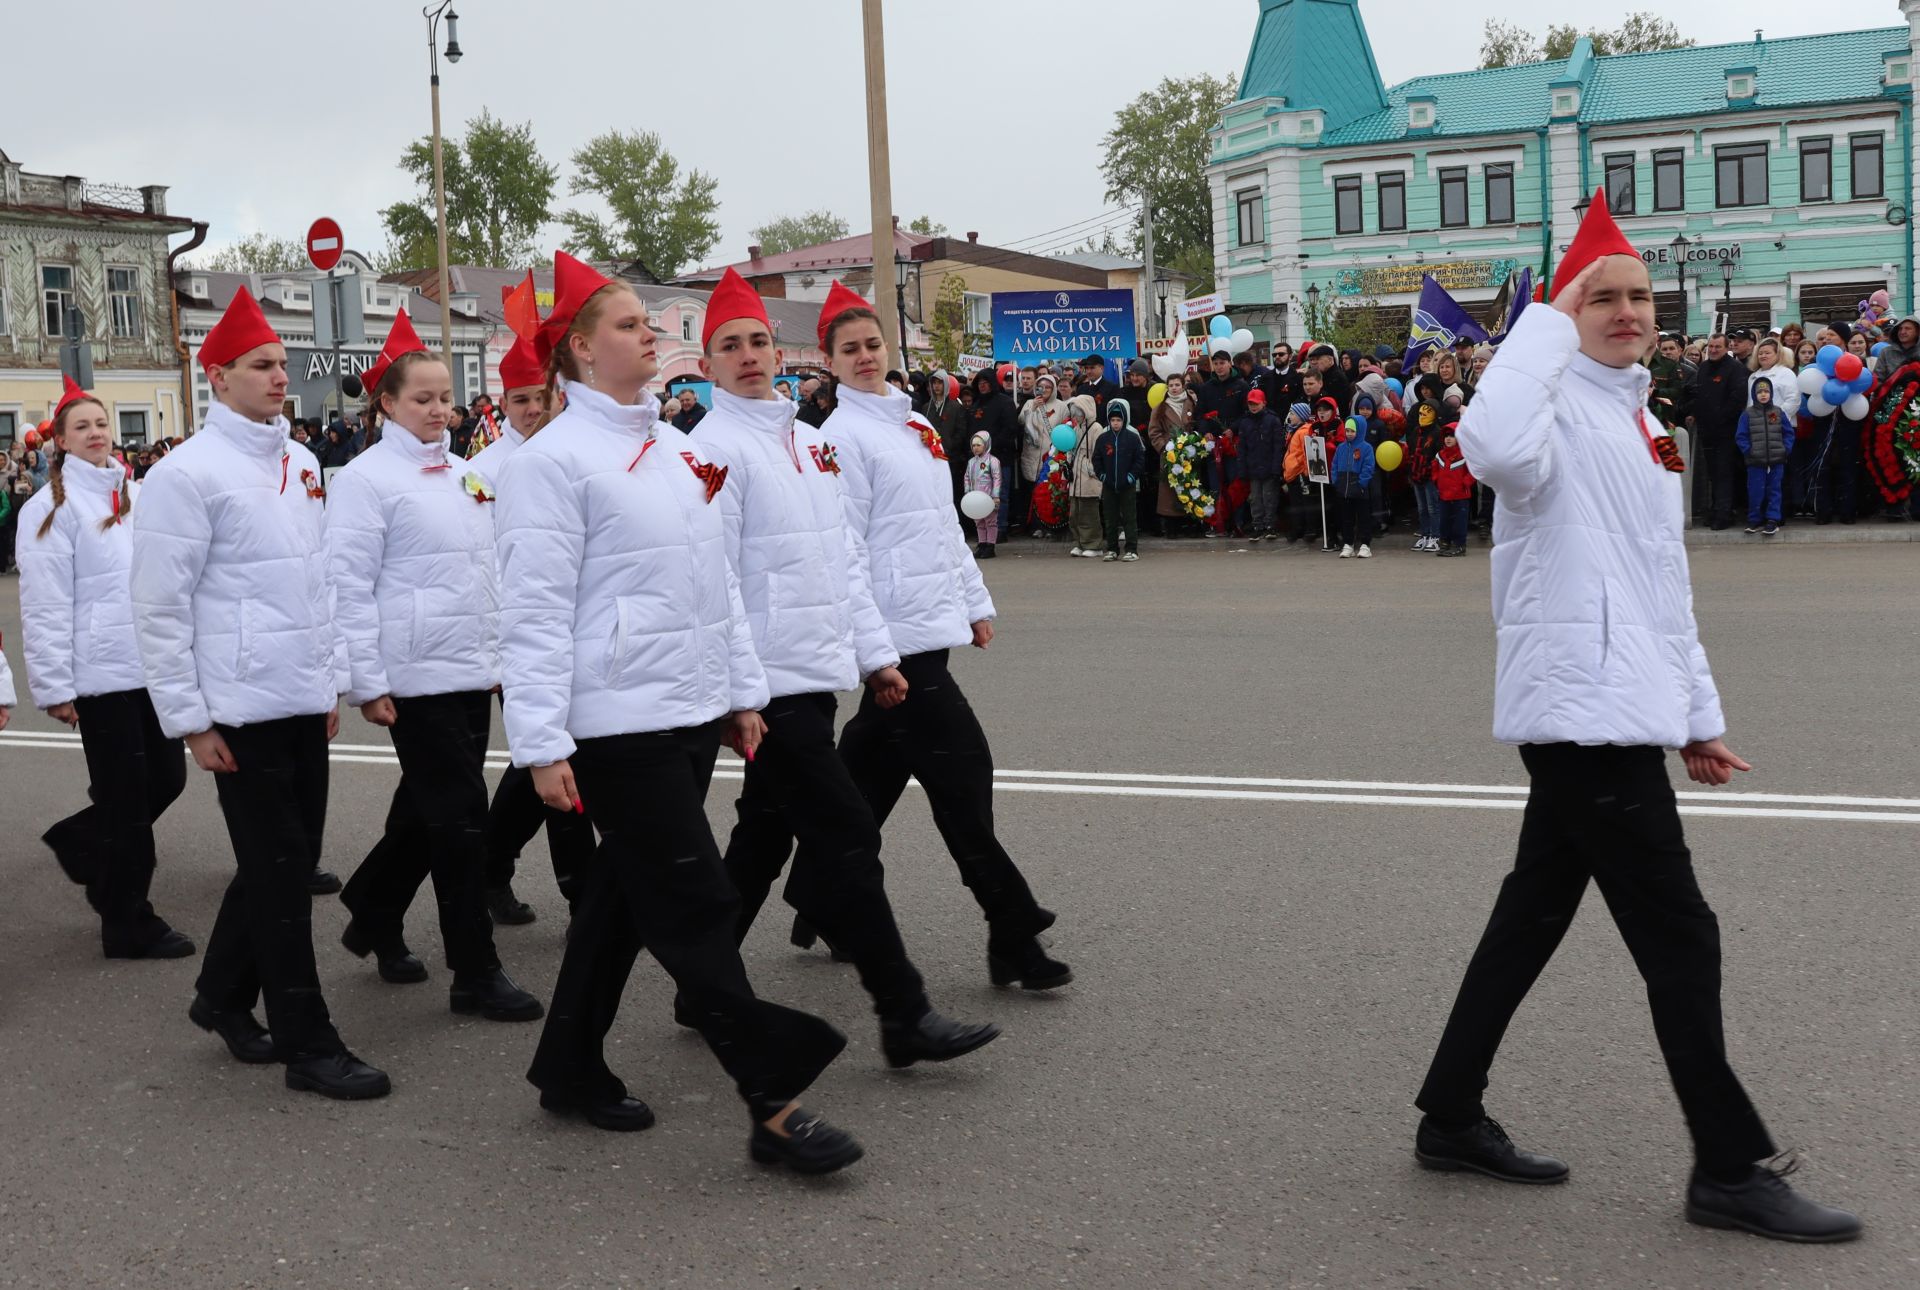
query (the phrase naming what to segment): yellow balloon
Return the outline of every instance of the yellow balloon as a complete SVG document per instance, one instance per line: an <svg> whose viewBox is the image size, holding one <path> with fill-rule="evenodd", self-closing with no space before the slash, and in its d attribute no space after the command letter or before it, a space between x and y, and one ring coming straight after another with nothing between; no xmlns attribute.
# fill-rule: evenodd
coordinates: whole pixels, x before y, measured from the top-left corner
<svg viewBox="0 0 1920 1290"><path fill-rule="evenodd" d="M1163 383L1155 383L1148 391L1148 400L1150 408L1157 409L1165 399L1168 387Z"/></svg>
<svg viewBox="0 0 1920 1290"><path fill-rule="evenodd" d="M1396 469L1403 461L1403 450L1398 442L1389 440L1380 444L1376 450L1376 464L1383 470L1390 472Z"/></svg>

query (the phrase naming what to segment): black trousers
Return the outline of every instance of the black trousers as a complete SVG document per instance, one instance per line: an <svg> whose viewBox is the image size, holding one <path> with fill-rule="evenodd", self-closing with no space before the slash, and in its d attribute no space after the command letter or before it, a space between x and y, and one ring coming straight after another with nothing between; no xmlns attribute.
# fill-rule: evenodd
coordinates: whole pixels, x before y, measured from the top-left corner
<svg viewBox="0 0 1920 1290"><path fill-rule="evenodd" d="M881 709L869 689L842 732L839 749L848 771L879 825L883 827L912 777L919 781L927 795L936 825L965 883L970 888L996 938L1016 939L1037 934L1053 924L1056 916L1038 905L1023 875L995 836L993 814L993 765L988 741L967 699L948 670L949 652L941 649L903 658L899 666L910 686L906 700L892 709Z"/></svg>
<svg viewBox="0 0 1920 1290"><path fill-rule="evenodd" d="M1713 524L1727 525L1746 511L1745 470L1735 440L1735 428L1728 426L1697 429L1694 495L1694 516L1696 521L1704 518Z"/></svg>
<svg viewBox="0 0 1920 1290"><path fill-rule="evenodd" d="M214 726L232 752L237 770L215 775L217 794L235 852L237 871L225 894L208 942L196 988L212 1005L223 1010L250 1009L263 996L276 1056L281 1060L343 1051L343 1045L332 1025L318 979L311 934L311 902L306 883L314 865L313 846L325 817L328 783L327 715L321 714L265 721L242 727Z"/></svg>
<svg viewBox="0 0 1920 1290"><path fill-rule="evenodd" d="M739 900L723 869L703 806L722 736L718 722L692 729L583 739L570 761L584 807L602 839L569 934L552 1000L528 1079L543 1091L592 1102L625 1096L625 1087L604 1061L604 1042L638 951L643 945L670 975L700 1031L756 1119L767 1119L808 1088L845 1045L845 1036L817 1017L755 998L736 941Z"/></svg>
<svg viewBox="0 0 1920 1290"><path fill-rule="evenodd" d="M1572 921L1590 878L1596 882L1646 984L1656 1035L1693 1138L1697 1160L1708 1169L1731 1169L1775 1154L1774 1144L1727 1061L1720 1001L1721 956L1717 921L1696 883L1661 748L1527 745L1520 752L1532 779L1514 869L1506 879L1472 959L1416 1105L1446 1121L1478 1118L1489 1071L1508 1024Z"/></svg>
<svg viewBox="0 0 1920 1290"><path fill-rule="evenodd" d="M90 806L48 828L44 838L61 853L81 857L88 868L87 900L101 918L103 947L108 953L135 952L165 930L166 924L156 916L147 897L157 858L152 826L180 795L187 779L183 742L164 736L147 691L137 689L75 698L82 743L90 778Z"/></svg>
<svg viewBox="0 0 1920 1290"><path fill-rule="evenodd" d="M483 762L489 738L492 695L487 690L393 699L398 719L389 730L401 769L382 836L342 890L341 899L361 927L374 934L397 933L422 882L431 874L448 966L457 973L476 973L499 965L482 886L486 865L485 830L488 808Z"/></svg>
<svg viewBox="0 0 1920 1290"><path fill-rule="evenodd" d="M747 764L736 824L725 855L725 870L742 899L737 936L743 941L786 861L795 836L800 844L784 897L837 948L851 955L880 1017L916 1020L928 1007L922 978L909 960L884 885L879 827L834 746L836 696L825 693L775 698L762 713L768 729L754 761Z"/></svg>
<svg viewBox="0 0 1920 1290"><path fill-rule="evenodd" d="M571 908L576 903L581 876L592 860L595 843L592 824L584 815L548 807L537 795L529 768L509 766L497 786L486 817L485 838L487 855L485 885L490 888L505 888L513 879L521 852L544 825L556 884Z"/></svg>

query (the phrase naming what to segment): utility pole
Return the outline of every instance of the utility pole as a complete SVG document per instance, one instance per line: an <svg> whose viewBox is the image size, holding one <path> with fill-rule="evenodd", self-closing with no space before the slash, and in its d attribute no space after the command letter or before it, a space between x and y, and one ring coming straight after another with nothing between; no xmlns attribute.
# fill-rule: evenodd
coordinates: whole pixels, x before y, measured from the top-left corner
<svg viewBox="0 0 1920 1290"><path fill-rule="evenodd" d="M1144 260L1142 279L1142 294L1143 304L1151 303L1154 299L1156 275L1154 237L1150 190L1143 190L1142 197ZM1164 319L1161 309L1156 306L1153 310L1153 322L1150 334L1155 339L1160 339L1164 332Z"/></svg>
<svg viewBox="0 0 1920 1290"><path fill-rule="evenodd" d="M862 0L869 154L870 209L872 226L873 297L885 346L896 357L899 370L906 371L906 360L896 312L879 306L885 283L881 270L894 273L895 246L892 213L884 45L881 0Z"/></svg>

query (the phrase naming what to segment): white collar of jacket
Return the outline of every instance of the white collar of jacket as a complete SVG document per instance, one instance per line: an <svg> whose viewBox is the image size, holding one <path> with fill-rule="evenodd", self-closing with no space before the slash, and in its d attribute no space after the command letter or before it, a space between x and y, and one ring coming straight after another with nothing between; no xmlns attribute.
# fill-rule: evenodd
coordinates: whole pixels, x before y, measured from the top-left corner
<svg viewBox="0 0 1920 1290"><path fill-rule="evenodd" d="M1600 363L1580 351L1576 351L1567 367L1567 375L1584 380L1607 396L1629 401L1637 408L1645 404L1652 376L1647 368L1637 363L1624 368L1616 368Z"/></svg>
<svg viewBox="0 0 1920 1290"><path fill-rule="evenodd" d="M798 408L792 401L782 397L766 399L750 399L730 394L716 385L712 393L714 412L725 412L730 417L755 430L773 434L787 434L792 427Z"/></svg>
<svg viewBox="0 0 1920 1290"><path fill-rule="evenodd" d="M444 468L449 465L448 451L450 443L450 434L444 430L436 440L422 441L410 431L394 423L388 423L381 439L380 447L396 454L422 471Z"/></svg>
<svg viewBox="0 0 1920 1290"><path fill-rule="evenodd" d="M96 466L75 455L69 454L62 461L62 476L68 491L87 491L106 496L118 493L127 479L126 472L117 460L110 456L104 465Z"/></svg>
<svg viewBox="0 0 1920 1290"><path fill-rule="evenodd" d="M501 434L494 442L506 441L511 448L517 448L526 442L527 436L522 434L509 422L503 420Z"/></svg>
<svg viewBox="0 0 1920 1290"><path fill-rule="evenodd" d="M599 427L643 438L653 434L659 420L660 404L651 392L643 391L639 401L631 405L620 404L583 382L566 381L563 377L560 384L566 396L566 410Z"/></svg>
<svg viewBox="0 0 1920 1290"><path fill-rule="evenodd" d="M214 431L229 439L245 454L263 459L278 459L286 455L289 438L289 425L284 417L275 417L272 421L264 423L250 421L216 399L210 406L202 427L203 431Z"/></svg>
<svg viewBox="0 0 1920 1290"><path fill-rule="evenodd" d="M837 400L844 405L848 405L861 415L872 419L890 421L904 428L912 411L911 397L888 384L884 393L872 394L860 391L847 384L841 384L837 391Z"/></svg>

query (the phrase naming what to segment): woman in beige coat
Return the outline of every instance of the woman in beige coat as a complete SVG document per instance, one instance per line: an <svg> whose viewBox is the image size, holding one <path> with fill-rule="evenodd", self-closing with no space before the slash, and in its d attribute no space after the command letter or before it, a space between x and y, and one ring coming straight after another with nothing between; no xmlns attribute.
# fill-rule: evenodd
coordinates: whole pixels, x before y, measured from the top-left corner
<svg viewBox="0 0 1920 1290"><path fill-rule="evenodd" d="M1020 479L1030 493L1038 480L1042 464L1052 450L1051 437L1053 428L1067 419L1067 402L1057 396L1057 381L1051 374L1041 373L1035 383L1035 394L1019 411L1022 433L1021 451L1018 466ZM1004 521L1009 528L1029 521L1029 515L1009 516ZM1032 532L1035 539L1048 536L1048 530L1035 518Z"/></svg>
<svg viewBox="0 0 1920 1290"><path fill-rule="evenodd" d="M1070 555L1096 558L1105 549L1104 528L1100 512L1101 485L1097 475L1093 449L1101 429L1101 419L1094 397L1087 395L1077 395L1068 401L1069 419L1076 437L1076 444L1070 456L1070 527L1074 542Z"/></svg>
<svg viewBox="0 0 1920 1290"><path fill-rule="evenodd" d="M1176 374L1166 380L1166 394L1162 402L1151 414L1147 436L1158 486L1156 508L1161 537L1172 536L1186 515L1168 479L1164 454L1169 443L1190 424L1193 412L1193 404L1181 375Z"/></svg>

